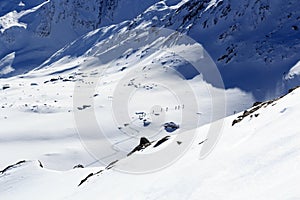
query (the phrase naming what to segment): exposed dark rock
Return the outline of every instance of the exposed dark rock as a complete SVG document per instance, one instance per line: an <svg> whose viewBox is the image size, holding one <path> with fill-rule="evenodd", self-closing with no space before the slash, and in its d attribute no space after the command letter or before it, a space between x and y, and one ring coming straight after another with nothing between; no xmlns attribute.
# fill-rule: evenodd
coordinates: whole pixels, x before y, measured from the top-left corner
<svg viewBox="0 0 300 200"><path fill-rule="evenodd" d="M43 168L43 166L40 160L38 160L39 164L40 167Z"/></svg>
<svg viewBox="0 0 300 200"><path fill-rule="evenodd" d="M200 145L207 141L207 139L204 140L197 144Z"/></svg>
<svg viewBox="0 0 300 200"><path fill-rule="evenodd" d="M2 87L3 90L11 88L10 87L10 85L8 84L4 84Z"/></svg>
<svg viewBox="0 0 300 200"><path fill-rule="evenodd" d="M298 26L294 25L293 27L292 25L292 29L296 31L300 30L299 29Z"/></svg>
<svg viewBox="0 0 300 200"><path fill-rule="evenodd" d="M81 180L79 184L78 183L78 187L88 180L90 178L95 175L101 174L100 173L104 170L101 170L95 173L90 173L88 176Z"/></svg>
<svg viewBox="0 0 300 200"><path fill-rule="evenodd" d="M79 165L76 165L72 168L74 169L79 168L83 168L85 167L81 164L77 164Z"/></svg>
<svg viewBox="0 0 300 200"><path fill-rule="evenodd" d="M123 67L118 71L123 71L128 67Z"/></svg>
<svg viewBox="0 0 300 200"><path fill-rule="evenodd" d="M232 126L233 126L237 123L238 123L242 120L240 119L235 119L234 121L233 119Z"/></svg>
<svg viewBox="0 0 300 200"><path fill-rule="evenodd" d="M233 120L232 125L233 126L237 123L241 122L244 118L248 116L258 110L262 107L265 106L265 107L274 102L274 100L272 100L259 104L248 111L249 110L245 110L242 115L238 116L237 119Z"/></svg>
<svg viewBox="0 0 300 200"><path fill-rule="evenodd" d="M143 121L143 126L145 127L150 125L151 123L151 122L146 120L145 118Z"/></svg>
<svg viewBox="0 0 300 200"><path fill-rule="evenodd" d="M88 179L94 175L94 173L90 173L88 176L81 180L78 186L82 185L82 184L88 180Z"/></svg>
<svg viewBox="0 0 300 200"><path fill-rule="evenodd" d="M241 122L244 118L260 109L260 108L264 107L264 108L270 105L270 104L274 105L275 103L273 102L275 102L282 98L286 96L287 94L280 97L273 100L266 101L264 102L260 102L262 103L258 102L254 103L253 108L249 110L245 110L243 114L237 117L237 119L234 119L232 123L232 127L233 126L237 123ZM298 86L294 88L293 88L288 91L288 93L290 93L296 89L300 87ZM253 115L256 117L258 117L259 114L257 113Z"/></svg>
<svg viewBox="0 0 300 200"><path fill-rule="evenodd" d="M137 151L139 151L143 149L144 149L152 143L145 137L142 137L140 140L140 141L139 145L134 148L127 156L129 156L133 153Z"/></svg>
<svg viewBox="0 0 300 200"><path fill-rule="evenodd" d="M263 102L255 102L252 107L254 107L259 105Z"/></svg>
<svg viewBox="0 0 300 200"><path fill-rule="evenodd" d="M107 170L112 168L113 166L114 168L114 164L115 164L119 161L117 160L116 160L112 162L104 169L108 169Z"/></svg>
<svg viewBox="0 0 300 200"><path fill-rule="evenodd" d="M27 161L23 160L21 161L20 161L12 165L10 165L5 168L1 171L0 172L2 174L9 170L14 168L20 165L21 164L25 163Z"/></svg>
<svg viewBox="0 0 300 200"><path fill-rule="evenodd" d="M83 110L87 108L91 107L91 105L84 105L81 107L77 107L78 110Z"/></svg>
<svg viewBox="0 0 300 200"><path fill-rule="evenodd" d="M140 140L140 144L138 145L145 145L143 146L150 144L151 144L149 140L145 137L142 137Z"/></svg>
<svg viewBox="0 0 300 200"><path fill-rule="evenodd" d="M51 77L50 82L54 82L60 80L57 78L52 78Z"/></svg>
<svg viewBox="0 0 300 200"><path fill-rule="evenodd" d="M165 123L164 126L165 130L168 132L172 132L178 129L179 127L180 126L176 124L173 122L167 122L169 123Z"/></svg>
<svg viewBox="0 0 300 200"><path fill-rule="evenodd" d="M166 141L171 137L169 136L167 136L157 141L157 143L153 146L154 148L160 145Z"/></svg>
<svg viewBox="0 0 300 200"><path fill-rule="evenodd" d="M294 90L300 87L300 86L296 86L296 87L289 89L288 92L289 93L293 92Z"/></svg>

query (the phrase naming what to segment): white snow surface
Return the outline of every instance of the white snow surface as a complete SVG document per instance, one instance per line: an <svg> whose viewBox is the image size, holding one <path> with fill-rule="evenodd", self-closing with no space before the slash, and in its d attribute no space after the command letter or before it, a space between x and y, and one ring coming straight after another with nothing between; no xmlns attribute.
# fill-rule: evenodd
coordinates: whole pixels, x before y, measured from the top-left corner
<svg viewBox="0 0 300 200"><path fill-rule="evenodd" d="M212 6L215 6L220 2L224 0L211 0L207 6L205 10L205 11L209 10Z"/></svg>
<svg viewBox="0 0 300 200"><path fill-rule="evenodd" d="M13 8L0 17L1 46L0 75L15 73L20 75L0 79L0 170L20 160L27 160L0 172L0 200L29 199L73 200L90 199L229 199L300 199L298 187L300 178L300 138L297 120L300 116L300 88L246 116L232 127L232 122L244 113L238 113L250 107L256 100L281 93L292 86L299 85L300 66L299 61L283 79L281 71L269 75L271 80L265 78L263 69L271 63L275 66L283 66L279 59L295 59L297 52L290 52L290 46L298 47L299 40L293 20L286 22L289 17L280 13L281 3L265 1L244 1L212 0L208 1L184 0L146 1L142 4L125 0L96 1L91 2L72 0L48 0L34 6L32 1L17 1L19 8ZM195 132L197 137L178 160L155 172L138 174L124 173L117 170L138 164L140 156L145 158L152 153L169 148L171 157L174 152L180 152L184 144L170 145L181 134L193 136ZM204 46L213 53L213 59L221 66L227 66L224 80L231 83L229 89L224 89L202 73L188 78L181 76L190 76L191 63L202 63L204 67L216 67L207 53L199 55L199 46L202 51ZM200 153L207 143L214 141L209 133L210 127L223 122L221 136L215 148L206 158L200 160ZM167 32L172 29L187 33L199 42L203 41L203 46L189 43L171 45L177 38ZM153 143L142 151L126 156L138 143L141 136L146 136ZM178 130L171 133L164 130L163 124L171 121L180 125ZM295 18L298 11L292 4L296 0L290 0L284 9L291 12L290 18ZM183 97L193 93L199 104L197 108L191 106L193 100L187 99L184 105L179 97ZM103 150L98 135L100 129L111 148ZM225 101L224 113L214 116L214 112L222 111L213 101ZM105 154L100 161L95 158L93 146ZM156 27L168 27L160 37L155 37ZM287 34L292 38L278 47L274 41L281 41ZM157 147L153 144L168 135L168 140ZM90 126L91 115L99 126L99 130ZM169 157L156 157L153 162L164 162ZM254 71L239 67L245 61L245 67L255 66ZM71 169L81 163L85 168ZM125 112L129 118L117 118ZM144 126L143 120L150 121L150 126ZM155 121L155 116L163 116L160 121ZM92 173L90 177L79 186L80 182ZM83 125L78 120L77 115L82 116ZM109 162L119 160L108 168ZM192 123L194 119L198 120L197 127ZM139 112L146 113L140 120ZM274 88L279 92L270 91L265 89ZM287 64L282 71L291 69ZM133 5L130 13L125 9ZM124 154L111 153L110 149ZM256 32L266 26L267 30ZM275 23L272 16L278 16ZM235 38L248 38L243 41ZM158 130L154 135L152 129ZM23 35L29 38L24 41ZM186 110L188 115L182 116ZM36 66L34 70L26 72Z"/></svg>
<svg viewBox="0 0 300 200"><path fill-rule="evenodd" d="M294 121L300 117L300 90L296 89L289 94L252 113L260 115L253 117L247 116L240 122L232 126L232 121L241 113L225 118L222 136L217 145L210 155L201 161L198 156L203 144L198 144L207 138L205 134L210 125L205 125L197 129L197 136L193 143L186 153L176 162L164 169L156 172L136 175L115 171L114 167L108 170L101 167L67 170L69 171L55 171L39 167L39 163L35 161L29 161L15 166L0 174L0 189L1 199L7 199L11 200L18 199L68 199L72 200L87 199L175 199L265 199L299 199L300 193L298 187L300 178L299 163L300 155L299 144L300 140L299 127ZM129 162L134 162L136 153L116 163L116 166L125 165ZM96 175L92 176L80 186L77 185L89 174L98 172L104 170ZM153 146L149 146L145 151L137 154L144 155L152 151ZM161 148L167 147L169 143L162 143Z"/></svg>
<svg viewBox="0 0 300 200"><path fill-rule="evenodd" d="M2 33L8 29L15 26L18 27L22 27L26 29L27 28L27 24L22 22L19 22L19 19L24 16L29 14L30 13L34 12L46 4L50 2L50 0L48 0L39 5L27 10L23 10L19 12L15 11L15 10L6 14L6 15L0 17L0 28L1 26L0 32ZM19 6L25 6L25 4L21 2L20 1Z"/></svg>
<svg viewBox="0 0 300 200"><path fill-rule="evenodd" d="M18 5L18 6L22 7L26 5L21 1L20 1Z"/></svg>
<svg viewBox="0 0 300 200"><path fill-rule="evenodd" d="M211 122L213 109L210 94L214 94L216 99L222 99L222 94L226 94L226 116L251 106L254 100L250 94L238 89L222 90L205 81L205 77L198 75L191 79L183 79L171 69L177 66L188 66L186 62L171 51L165 51L162 44L170 37L151 38L146 32L141 32L139 43L131 42L137 37L125 37L121 35L104 40L97 40L91 49L86 50L85 54L75 57L67 56L69 52L74 52L83 47L78 42L60 51L38 68L23 75L0 80L1 92L0 101L1 105L0 122L0 153L2 169L20 160L32 160L14 166L0 173L0 197L5 200L24 199L100 199L241 199L295 199L300 197L297 185L300 179L299 164L299 130L295 119L299 119L299 103L300 91L297 89L265 107L264 106L233 126L232 123L241 113L225 118L223 122L222 135L213 151L204 159L200 159L200 153L206 143L211 142L212 138L208 133L211 126L221 121ZM142 151L129 156L110 154L104 160L98 161L89 153L92 149L87 144L98 144L93 130L88 126L84 127L84 133L78 133L78 121L74 120L76 113L86 114L93 112L99 125L113 148L128 153L139 143L139 137L146 135L152 141L157 141L166 136L170 136L169 140L154 148L155 142ZM167 148L173 152L178 152L183 144L169 146L177 137L178 131L188 136L196 132L196 137L179 159L154 172L134 174L116 171L139 163L139 158ZM182 125L182 109L173 108L181 104L172 92L174 86L180 90L186 83L192 88L199 102L199 109L190 111L187 119L199 118L199 128L189 129L190 123ZM160 129L163 124L154 122L152 127L160 130L155 136L147 135L150 130L142 125L135 113L143 110L148 118L154 105L159 105L164 109L169 108L163 122L174 121L182 126L172 134ZM113 101L126 89L134 86L134 91L123 106L128 107L129 121L115 121ZM192 60L201 61L201 57L193 51L193 45L174 45L170 50L186 53ZM83 102L76 102L74 95L87 95L75 92L81 87L87 91L92 91ZM127 129L125 124L139 126L140 133ZM162 162L169 157L156 157L153 162ZM120 160L108 169L106 164L117 159ZM102 32L95 32L86 36L91 39ZM78 164L84 165L85 169L71 169ZM129 76L129 84L120 84L124 79ZM122 129L132 136L128 140L128 135L122 133ZM36 160L40 160L44 168L41 168ZM184 109L189 110L189 104L185 104ZM94 173L85 181L79 186L86 177ZM87 125L90 120L82 118ZM138 30L147 29L142 25ZM129 75L138 76L133 80ZM146 167L153 164L144 162ZM164 83L167 87L158 83Z"/></svg>
<svg viewBox="0 0 300 200"><path fill-rule="evenodd" d="M292 79L295 78L295 77L300 75L300 61L298 61L289 71L287 75L285 77L286 80Z"/></svg>
<svg viewBox="0 0 300 200"><path fill-rule="evenodd" d="M12 65L11 67L13 61L15 57L15 52L11 52L13 53L9 54L0 60L0 75L7 74L15 70L14 69L13 67L12 69Z"/></svg>
<svg viewBox="0 0 300 200"><path fill-rule="evenodd" d="M121 149L128 153L138 142L139 137L148 135L148 129L135 122L137 118L136 112L144 112L149 114L145 117L150 117L154 105L159 105L164 110L168 110L164 119L158 122L153 122L153 128L160 129L163 123L172 121L181 124L181 130L196 128L192 119L197 119L200 126L240 111L250 106L254 101L252 95L237 88L225 90L209 82L201 74L189 79L184 79L178 75L176 68L190 69L190 65L182 56L194 63L203 63L204 68L211 68L215 67L207 54L199 56L203 49L200 45L176 45L166 48L166 44L173 36L163 32L160 37L156 38L147 31L147 25L142 24L128 37L129 32L123 31L113 37L102 40L97 39L107 30L98 31L83 36L95 44L89 49L85 49L85 43L78 41L56 53L42 65L24 75L0 80L0 86L10 85L8 89L1 90L0 102L1 102L0 124L2 128L0 132L0 156L6 157L0 164L3 167L22 157L28 159L39 159L50 168L63 170L72 168L77 162L87 165L93 162L92 158L81 144L82 134L77 134L78 122L74 121L74 113L95 112L96 120L108 139L116 149ZM186 98L184 111L188 112L188 121L186 125L182 125L182 120L183 106L179 109L179 105L184 104L178 99L193 94L199 104L197 108L191 107L191 100ZM129 140L119 129L128 124L141 126L141 135L129 130L128 134L135 136ZM215 99L224 100L224 113L215 115L217 109L212 101L212 94ZM116 116L122 107L127 107L130 119L115 120ZM78 91L78 88L93 90L84 100L76 104L77 99L87 91ZM119 96L124 92L133 88L130 98ZM82 131L92 134L100 131L87 127ZM73 54L84 48L84 54L77 57L67 56ZM16 146L21 147L22 151L8 155L4 152L15 151ZM109 154L109 162L119 158ZM152 141L165 134L163 130L161 135L153 136ZM91 135L87 135L86 141L90 139ZM115 103L118 99L122 102ZM183 74L189 71L185 70Z"/></svg>

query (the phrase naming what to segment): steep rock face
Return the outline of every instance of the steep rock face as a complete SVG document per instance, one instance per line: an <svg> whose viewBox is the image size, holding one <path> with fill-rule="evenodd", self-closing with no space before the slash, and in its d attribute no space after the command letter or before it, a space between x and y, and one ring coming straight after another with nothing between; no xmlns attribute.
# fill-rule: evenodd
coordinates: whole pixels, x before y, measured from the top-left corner
<svg viewBox="0 0 300 200"><path fill-rule="evenodd" d="M136 6L127 15L130 4L126 1L122 0L93 0L89 1L79 0L59 0L37 1L26 0L24 1L14 1L9 3L1 2L0 5L1 10L0 15L0 47L0 59L15 51L15 58L11 66L16 70L8 74L2 76L2 77L15 75L25 72L38 66L54 53L64 46L70 43L87 32L92 31L102 26L118 23L136 16L154 2L154 0L138 4L137 0L133 0L131 3ZM11 24L9 27L5 24ZM40 7L34 8L39 5Z"/></svg>
<svg viewBox="0 0 300 200"><path fill-rule="evenodd" d="M172 6L169 1L161 1L150 7L144 12L130 22L129 29L133 29L144 23L148 23L152 26L160 26L185 33L203 45L210 54L216 63L223 77L226 88L237 87L253 93L258 100L263 100L281 95L286 92L289 88L286 84L282 82L284 76L295 63L299 60L300 36L299 32L300 22L300 18L299 5L296 0L280 1L258 0L191 0L186 2L181 2Z"/></svg>
<svg viewBox="0 0 300 200"><path fill-rule="evenodd" d="M178 30L187 32L193 38L204 45L206 49L212 56L220 70L227 87L240 87L245 90L254 92L255 96L259 99L274 97L274 95L280 95L287 90L282 84L281 80L283 76L299 59L300 37L299 30L300 19L299 4L296 0L282 1L256 0L224 0L222 1L190 1L178 8L167 20L167 26L174 27L178 27ZM265 97L266 90L273 87Z"/></svg>
<svg viewBox="0 0 300 200"><path fill-rule="evenodd" d="M48 36L51 32L51 26L62 23L67 23L74 31L78 31L79 34L82 34L88 31L94 30L100 26L101 22L105 20L109 20L113 21L113 14L118 4L118 1L114 0L105 1L101 0L90 1L76 0L64 0L62 1L51 1L46 5L36 14L40 19L38 25L35 30L38 35L43 37Z"/></svg>
<svg viewBox="0 0 300 200"><path fill-rule="evenodd" d="M16 70L4 76L9 76L20 73L38 66L58 50L66 45L72 46L71 42L87 32L104 27L102 35L94 36L103 39L115 34L123 28L134 29L140 25L146 23L150 26L163 27L186 33L204 46L216 63L222 75L227 88L237 87L253 93L259 101L283 94L288 90L287 84L283 83L284 76L299 59L300 37L300 4L295 0L280 1L260 0L191 0L187 1L171 0L153 0L141 3L137 0L111 0L107 1L101 0L86 1L80 0L51 0L36 11L21 17L20 22L27 24L27 29L18 26L9 28L0 34L0 59L15 51L15 57L12 66ZM15 10L27 10L43 2L24 1L25 6L20 6L18 0L11 4L0 3L0 6L10 11ZM94 43L81 38L84 42L84 49L90 49ZM116 24L116 28L107 28L103 26ZM84 51L81 47L80 54ZM8 13L2 12L2 16ZM105 30L109 31L104 34Z"/></svg>

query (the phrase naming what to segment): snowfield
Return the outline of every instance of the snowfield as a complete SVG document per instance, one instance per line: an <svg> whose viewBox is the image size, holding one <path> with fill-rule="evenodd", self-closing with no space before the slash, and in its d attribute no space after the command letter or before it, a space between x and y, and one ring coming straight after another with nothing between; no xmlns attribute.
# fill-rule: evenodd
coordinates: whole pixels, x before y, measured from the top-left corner
<svg viewBox="0 0 300 200"><path fill-rule="evenodd" d="M143 199L257 199L298 199L300 195L298 188L300 178L299 165L300 154L299 147L300 138L298 126L294 121L300 117L300 90L296 89L280 99L265 104L259 109L247 116L240 122L232 126L232 121L244 113L239 113L225 119L222 136L212 153L204 159L199 158L200 151L205 143L206 135L204 134L210 125L205 125L196 130L197 136L190 148L179 160L162 170L152 173L139 174L123 173L113 169L134 162L137 154L146 156L157 147L149 146L141 152L137 152L105 169L101 167L72 169L65 171L55 171L42 168L37 161L27 161L9 168L0 174L0 189L1 199L59 199ZM168 142L160 144L160 148L167 148ZM81 182L89 175L85 182Z"/></svg>
<svg viewBox="0 0 300 200"><path fill-rule="evenodd" d="M106 199L135 200L230 199L264 199L293 200L300 199L300 130L297 121L300 117L300 94L299 27L300 11L297 0L278 1L260 0L103 0L27 0L17 1L0 1L0 200L40 199L59 200Z"/></svg>
<svg viewBox="0 0 300 200"><path fill-rule="evenodd" d="M180 131L192 129L240 111L252 105L254 99L251 94L237 88L225 90L221 88L221 82L216 79L217 75L216 66L207 53L201 55L204 50L202 46L186 39L182 36L170 35L170 31L149 29L147 25L141 25L133 31L131 37L127 37L130 32L122 32L114 37L103 40L95 40L101 32L86 35L94 45L80 55L71 57L79 49L84 45L78 41L54 55L38 68L23 75L0 80L2 87L0 100L1 104L0 124L3 128L0 133L1 142L0 155L4 158L0 166L5 167L20 158L27 159L38 159L51 169L70 169L79 162L85 165L93 165L94 159L89 155L91 149L85 145L95 141L108 140L115 150L124 154L117 154L113 151L103 153L108 150L96 146L93 154L102 154L98 159L106 157L105 165L127 155L139 141L140 137L145 136L153 140L168 134L163 129L163 124L171 121L180 125ZM151 123L150 127L143 127L143 119ZM178 44L168 43L173 38L177 36ZM142 120L136 113L145 112ZM9 155L5 152L16 152ZM198 65L199 71L194 67Z"/></svg>

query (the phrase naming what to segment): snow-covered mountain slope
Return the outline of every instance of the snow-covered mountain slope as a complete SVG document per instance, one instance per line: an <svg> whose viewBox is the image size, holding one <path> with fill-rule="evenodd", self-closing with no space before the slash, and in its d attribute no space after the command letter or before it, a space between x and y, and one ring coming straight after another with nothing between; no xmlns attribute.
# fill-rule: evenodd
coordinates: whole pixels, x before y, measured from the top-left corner
<svg viewBox="0 0 300 200"><path fill-rule="evenodd" d="M133 31L123 31L114 37L97 41L106 30L99 30L85 36L87 41L93 42L92 48L78 51L86 46L78 41L54 55L40 67L24 75L0 80L2 88L0 102L1 107L0 122L1 127L0 136L2 143L0 147L0 154L3 158L2 167L20 158L39 159L48 166L55 169L68 169L80 162L87 165L96 160L90 156L84 148L89 141L101 141L98 135L103 132L114 148L123 153L118 155L114 152L106 153L107 163L123 157L130 152L142 136L154 140L167 134L163 129L163 123L174 122L180 125L180 131L188 130L232 114L252 105L254 99L251 94L242 91L238 89L222 89L218 77L217 69L210 57L199 44L190 40L183 35L170 34L170 30L147 28L147 25L141 25ZM78 52L77 57L66 56L69 52ZM18 148L24 149L8 156L5 152L13 152ZM190 68L191 74L181 68ZM142 112L146 115L141 118L138 113ZM99 145L98 151L105 149ZM148 127L143 121L151 123ZM194 68L198 65L198 71Z"/></svg>
<svg viewBox="0 0 300 200"><path fill-rule="evenodd" d="M40 167L40 162L26 162L13 165L0 172L0 194L3 199L40 199L42 194L43 199L129 199L281 199L298 199L300 195L298 188L300 178L299 165L300 152L299 147L300 138L298 126L295 120L300 117L300 106L299 102L300 94L299 88L282 97L271 101L258 104L244 112L228 117L224 121L223 134L217 145L210 155L204 159L198 159L203 145L211 139L205 134L211 124L196 129L196 137L189 149L180 159L171 165L159 171L153 173L135 174L122 173L117 170L129 164L134 164L139 156L147 157L158 149L169 148L170 141L179 139L175 134L171 136L155 148L156 141L142 151L137 152L105 168L93 168L75 169L63 172L48 170ZM174 152L181 144L172 147ZM232 123L238 119L243 119L236 123ZM159 158L153 161L159 162Z"/></svg>
<svg viewBox="0 0 300 200"><path fill-rule="evenodd" d="M124 0L92 0L88 1L80 0L53 0L45 1L41 0L37 1L27 0L22 1L2 1L0 4L0 59L13 52L16 55L11 66L15 70L5 76L10 76L23 73L36 67L48 58L54 53L64 46L70 43L81 35L105 25L123 22L125 20L131 19L139 14L155 2L154 0L140 2L136 0L131 1L130 3ZM129 13L126 8L130 7L134 5Z"/></svg>
<svg viewBox="0 0 300 200"><path fill-rule="evenodd" d="M299 89L292 91L286 96L263 103L259 103L245 112L224 118L248 108L256 101L270 99L299 84L299 4L296 0L280 1L256 0L152 0L148 1L132 0L57 0L39 1L26 0L22 1L0 1L0 77L0 154L0 169L0 199L32 199L32 190L39 190L45 199L95 199L101 197L107 199L220 199L225 197L229 199L291 199L300 198L296 188L298 178L299 142L297 125L294 120L299 118ZM45 168L41 168L39 161L25 161L6 167L19 160L39 160ZM85 165L84 169L70 169L79 164Z"/></svg>
<svg viewBox="0 0 300 200"><path fill-rule="evenodd" d="M10 76L14 74L18 74L38 66L61 48L67 45L80 36L90 31L103 27L102 30L110 30L97 39L112 37L120 31L119 27L130 29L134 29L142 24L158 27L163 27L186 33L202 45L212 57L221 72L226 88L232 88L237 87L245 91L253 93L257 100L266 99L281 95L289 89L282 81L284 76L299 59L299 3L295 0L281 1L257 0L198 0L182 1L176 0L152 1L122 0L100 1L102 0L84 1L75 0L69 1L58 1L52 0L45 2L44 1L28 1L9 3L4 2L0 3L2 17L0 21L2 27L0 37L0 60L14 52L15 56L13 63L2 67L10 70L3 70L2 76ZM88 37L79 39L84 47L79 52L92 48L93 43ZM70 52L66 55L77 56L78 52ZM112 24L116 24L113 28L108 26ZM22 13L27 13L23 17Z"/></svg>
<svg viewBox="0 0 300 200"><path fill-rule="evenodd" d="M288 87L292 88L298 85L300 80L300 61L298 61L296 65L292 67L289 71L283 78L283 82L284 86L288 88Z"/></svg>
<svg viewBox="0 0 300 200"><path fill-rule="evenodd" d="M175 18L181 13L185 13L180 27L188 27L190 36L200 42L212 56L220 70L226 86L231 87L237 86L243 90L253 92L257 99L272 98L285 92L288 88L282 87L282 76L298 61L299 43L299 35L298 31L299 23L299 2L295 0L283 1L255 0L225 0L218 1L208 10L206 4L212 1L190 1L174 13L175 22L179 21L182 17Z"/></svg>

